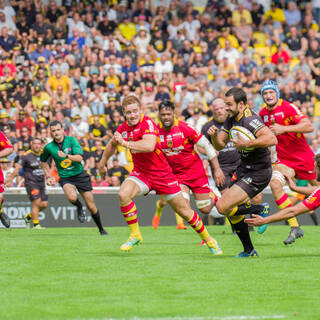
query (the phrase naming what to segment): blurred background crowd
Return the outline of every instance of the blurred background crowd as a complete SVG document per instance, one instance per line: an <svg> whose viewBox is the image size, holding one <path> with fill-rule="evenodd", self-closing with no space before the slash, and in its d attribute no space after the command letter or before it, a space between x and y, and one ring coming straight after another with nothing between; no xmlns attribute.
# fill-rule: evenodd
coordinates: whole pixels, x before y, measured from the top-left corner
<svg viewBox="0 0 320 320"><path fill-rule="evenodd" d="M44 145L51 140L48 124L51 120L60 120L64 125L66 134L76 136L83 147L85 168L90 173L94 186L118 186L132 169L130 154L120 146L117 153L108 163L108 176L100 177L97 169L104 147L117 128L124 120L121 110L121 101L126 95L134 93L141 98L145 114L156 120L158 103L166 98L175 102L178 117L200 129L212 115L212 103L214 99L223 97L225 90L234 86L242 87L247 93L250 107L258 112L263 104L259 86L265 79L272 79L278 82L282 98L296 104L315 124L315 132L308 137L314 151L318 152L320 141L319 119L320 113L320 36L319 32L320 16L320 0L307 1L215 0L202 1L166 0L113 0L107 1L35 0L13 1L0 0L0 128L12 142L15 152L0 164L6 175L10 173L19 156L29 149L32 137L40 137ZM19 177L13 182L13 186L23 186L23 179ZM57 177L56 170L52 166L52 174Z"/></svg>

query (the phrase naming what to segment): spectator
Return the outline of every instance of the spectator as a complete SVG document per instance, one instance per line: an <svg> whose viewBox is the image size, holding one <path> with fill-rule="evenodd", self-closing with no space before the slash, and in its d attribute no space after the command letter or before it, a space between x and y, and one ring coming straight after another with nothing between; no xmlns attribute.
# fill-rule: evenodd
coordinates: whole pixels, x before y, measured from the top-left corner
<svg viewBox="0 0 320 320"><path fill-rule="evenodd" d="M117 158L113 158L112 165L113 166L109 169L108 169L107 173L110 178L115 177L117 177L120 181L120 185L129 174L128 170L122 166L119 165L119 162ZM116 182L113 180L111 180L111 184L114 185L118 185L118 182L114 183Z"/></svg>

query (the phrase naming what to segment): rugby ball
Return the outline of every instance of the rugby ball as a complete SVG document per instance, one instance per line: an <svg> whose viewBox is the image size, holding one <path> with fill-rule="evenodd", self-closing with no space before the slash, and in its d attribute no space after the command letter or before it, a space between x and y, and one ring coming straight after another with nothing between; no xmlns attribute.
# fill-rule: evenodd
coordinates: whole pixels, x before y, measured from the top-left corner
<svg viewBox="0 0 320 320"><path fill-rule="evenodd" d="M245 140L249 141L250 140L255 140L256 138L253 133L244 127L240 126L235 126L231 128L230 133L230 138L233 140L237 140L239 136ZM244 149L246 151L250 151L254 150L254 147L249 147Z"/></svg>

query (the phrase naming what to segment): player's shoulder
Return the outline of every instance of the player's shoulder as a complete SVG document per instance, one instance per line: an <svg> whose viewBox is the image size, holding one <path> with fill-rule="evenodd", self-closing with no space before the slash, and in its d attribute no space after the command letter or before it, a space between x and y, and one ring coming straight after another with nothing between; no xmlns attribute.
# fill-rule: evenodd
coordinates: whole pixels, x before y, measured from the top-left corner
<svg viewBox="0 0 320 320"><path fill-rule="evenodd" d="M32 152L33 151L29 150L27 151L22 155L25 156L26 156L32 153Z"/></svg>
<svg viewBox="0 0 320 320"><path fill-rule="evenodd" d="M264 104L260 106L260 108L259 115L264 114L268 111L266 103L264 103Z"/></svg>

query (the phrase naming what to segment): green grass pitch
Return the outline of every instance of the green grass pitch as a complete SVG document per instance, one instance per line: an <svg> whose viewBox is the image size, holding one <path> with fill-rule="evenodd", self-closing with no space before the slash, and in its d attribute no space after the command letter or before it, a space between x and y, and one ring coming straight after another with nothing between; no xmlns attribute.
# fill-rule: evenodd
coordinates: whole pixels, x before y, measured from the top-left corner
<svg viewBox="0 0 320 320"><path fill-rule="evenodd" d="M0 230L1 265L0 270L0 319L35 320L42 319L92 319L170 319L219 320L272 319L304 319L313 320L320 319L320 227L304 226L305 235L303 239L298 239L294 245L284 246L281 241L288 235L289 228L285 226L271 226L264 235L251 234L260 258L238 259L233 257L242 250L237 237L231 234L228 227L209 226L209 231L218 241L224 251L223 256L212 256L206 246L198 247L199 238L191 229L178 231L173 227L159 227L158 231L148 227L141 228L145 242L128 253L121 253L119 247L128 237L128 227L107 228L110 235L102 238L94 228L68 228L37 230Z"/></svg>

